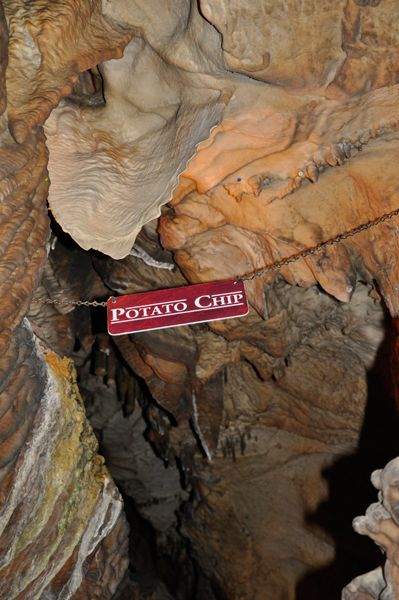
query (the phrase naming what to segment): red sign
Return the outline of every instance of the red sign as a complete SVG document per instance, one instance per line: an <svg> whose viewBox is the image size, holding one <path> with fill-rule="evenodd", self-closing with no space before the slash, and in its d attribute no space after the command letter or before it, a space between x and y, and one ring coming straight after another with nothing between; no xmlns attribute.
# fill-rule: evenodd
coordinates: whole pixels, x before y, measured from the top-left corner
<svg viewBox="0 0 399 600"><path fill-rule="evenodd" d="M243 281L236 283L234 279L228 281L216 282L142 293L118 297L108 300L107 306L108 318L108 330L110 335L117 335L171 327L243 316L248 313L248 305Z"/></svg>

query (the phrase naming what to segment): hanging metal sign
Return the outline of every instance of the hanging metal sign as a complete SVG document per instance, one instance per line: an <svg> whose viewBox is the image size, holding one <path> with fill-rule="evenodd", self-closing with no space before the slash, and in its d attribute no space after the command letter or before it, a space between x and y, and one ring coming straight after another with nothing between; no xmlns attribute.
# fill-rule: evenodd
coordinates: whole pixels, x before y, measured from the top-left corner
<svg viewBox="0 0 399 600"><path fill-rule="evenodd" d="M107 303L108 323L108 333L113 336L144 331L178 326L243 316L248 313L248 305L243 281L230 280L229 281L215 282L123 296L109 299Z"/></svg>

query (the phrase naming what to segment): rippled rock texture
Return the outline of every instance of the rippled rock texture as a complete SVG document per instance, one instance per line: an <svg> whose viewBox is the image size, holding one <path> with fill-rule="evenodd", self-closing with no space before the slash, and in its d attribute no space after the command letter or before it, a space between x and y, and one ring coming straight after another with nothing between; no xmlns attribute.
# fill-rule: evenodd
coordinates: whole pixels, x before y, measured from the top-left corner
<svg viewBox="0 0 399 600"><path fill-rule="evenodd" d="M51 65L54 55L40 64L40 54L32 39L40 37L44 48L46 35L39 27L48 28L44 6L30 4L31 18L22 7L6 6L7 24L2 9L0 15L0 230L0 495L0 597L5 600L39 598L111 598L126 569L127 537L128 529L122 511L121 499L97 452L97 443L86 418L74 380L73 367L39 345L25 317L43 271L48 249L49 224L46 202L48 189L47 152L41 125L59 96L69 92L63 77L78 76L74 60L69 74L61 64L62 77ZM11 38L7 56L7 35ZM26 42L32 51L23 51ZM23 20L29 24L23 32Z"/></svg>
<svg viewBox="0 0 399 600"><path fill-rule="evenodd" d="M85 598L89 597L108 598L114 593L126 568L127 533L122 511L122 500L104 465L104 459L97 455L97 441L88 423L75 381L72 363L67 359L61 360L51 352L42 353L26 321L24 321L16 337L20 344L19 355L10 373L12 384L2 396L2 478L1 485L2 507L0 516L1 534L1 546L0 593L2 598ZM25 423L17 423L12 393L23 374L23 385L19 381L18 416Z"/></svg>

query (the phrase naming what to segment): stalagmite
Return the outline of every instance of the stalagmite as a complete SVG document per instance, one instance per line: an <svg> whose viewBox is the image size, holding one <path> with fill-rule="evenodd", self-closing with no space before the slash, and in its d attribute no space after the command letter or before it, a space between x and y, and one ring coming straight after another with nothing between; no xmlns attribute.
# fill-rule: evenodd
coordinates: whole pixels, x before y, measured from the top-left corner
<svg viewBox="0 0 399 600"><path fill-rule="evenodd" d="M385 564L372 572L358 577L345 588L342 596L343 600L365 600L382 598L389 600L397 598L399 593L399 570L398 558L399 526L398 509L399 487L399 459L396 458L387 464L385 468L373 472L371 480L374 486L379 492L379 501L371 505L367 510L365 516L357 517L353 523L354 528L357 533L369 536L382 550L386 556Z"/></svg>

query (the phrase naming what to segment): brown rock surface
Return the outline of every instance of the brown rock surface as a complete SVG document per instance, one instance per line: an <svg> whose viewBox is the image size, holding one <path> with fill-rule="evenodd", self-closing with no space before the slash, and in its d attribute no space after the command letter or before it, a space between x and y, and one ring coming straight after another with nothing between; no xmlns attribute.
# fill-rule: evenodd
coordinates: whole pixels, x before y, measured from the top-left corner
<svg viewBox="0 0 399 600"><path fill-rule="evenodd" d="M0 159L0 452L0 595L3 600L38 598L111 598L126 568L127 528L119 495L97 452L97 444L86 418L76 389L71 364L59 361L55 354L47 353L49 367L25 317L35 290L38 286L46 258L49 227L46 202L48 188L47 155L42 128L36 126L46 119L46 106L54 97L55 80L51 81L46 99L41 95L28 64L30 59L38 67L33 49L31 54L22 52L18 32L18 17L22 19L22 6L9 17L11 54L7 70L7 94L10 110L1 116ZM4 68L7 63L5 20L1 11L0 63L1 109L5 108ZM18 125L18 101L24 115ZM60 80L61 94L69 91ZM40 6L35 15L40 22Z"/></svg>
<svg viewBox="0 0 399 600"><path fill-rule="evenodd" d="M19 143L23 142L31 130L44 123L52 110L62 98L70 94L80 72L88 70L103 60L121 57L132 33L118 26L115 21L103 16L100 2L47 2L43 0L37 0L26 6L18 1L3 2L10 37L7 76L8 115L10 132Z"/></svg>
<svg viewBox="0 0 399 600"><path fill-rule="evenodd" d="M370 285L359 282L348 305L314 287L302 289L281 281L265 287L265 301L269 317L265 321L253 308L247 317L195 326L156 331L114 338L129 366L145 381L159 408L147 406L150 430L147 434L159 453L170 463L176 455L194 496L184 507L183 531L190 541L193 555L210 580L228 598L275 598L284 594L295 598L295 590L313 569L325 570L333 562L336 543L339 553L348 552L349 563L360 550L334 510L342 510L342 499L338 508L326 508L326 515L313 519L323 505L329 505L329 486L322 473L339 472L352 490L354 506L363 482L338 464L357 451L369 410L366 406L369 393L366 374L378 362L387 325L381 302ZM100 391L93 393L97 403L89 412L102 440L102 448L114 477L134 499L159 534L172 522L167 502L159 514L157 485L150 483L149 474L155 471L165 490L172 484L172 471L159 472L135 452L137 434L129 433L131 416L123 420L121 407L112 418L105 418L111 400ZM180 273L146 267L138 258L129 257L120 262L98 256L94 265L112 290L127 293L182 284ZM344 583L347 570L339 562L328 585L332 599ZM351 468L363 471L376 442L368 442ZM145 482L153 500L143 506L137 480ZM205 454L212 456L211 462L201 457L188 422L189 418ZM150 253L152 245L139 237L139 243ZM178 428L168 421L168 412L178 421ZM167 258L153 246L157 259ZM130 451L122 440L132 439ZM179 490L175 488L168 501L177 496ZM303 597L313 598L311 587ZM138 475L141 466L147 474ZM148 239L149 228L143 234Z"/></svg>

